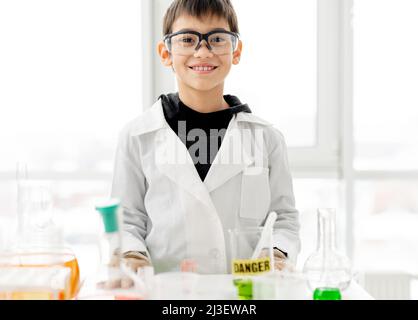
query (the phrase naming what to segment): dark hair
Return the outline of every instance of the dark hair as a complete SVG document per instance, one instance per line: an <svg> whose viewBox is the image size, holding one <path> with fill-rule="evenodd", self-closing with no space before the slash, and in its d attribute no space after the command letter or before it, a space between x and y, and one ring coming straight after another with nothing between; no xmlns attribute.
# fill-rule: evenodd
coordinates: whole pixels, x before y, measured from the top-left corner
<svg viewBox="0 0 418 320"><path fill-rule="evenodd" d="M173 25L176 19L183 14L187 14L193 17L196 17L200 19L206 16L216 16L220 18L225 18L228 22L231 31L239 34L238 21L237 16L230 0L175 0L171 5L167 11L164 18L163 29L164 36L171 33Z"/></svg>

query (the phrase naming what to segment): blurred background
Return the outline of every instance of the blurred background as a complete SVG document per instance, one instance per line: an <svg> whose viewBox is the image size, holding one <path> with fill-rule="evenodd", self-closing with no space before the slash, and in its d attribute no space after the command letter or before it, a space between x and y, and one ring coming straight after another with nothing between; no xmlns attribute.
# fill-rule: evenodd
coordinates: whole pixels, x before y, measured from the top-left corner
<svg viewBox="0 0 418 320"><path fill-rule="evenodd" d="M418 271L418 79L418 43L414 40L418 31L418 0L232 0L238 15L244 49L241 64L234 67L226 85L226 93L236 95L258 115L274 123L286 136L294 183L296 204L301 214L302 251L298 263L299 268L316 246L316 208L321 207L337 207L338 248L351 258L358 273L371 293L378 297L398 292L397 298L418 299L416 279ZM100 224L93 205L95 199L108 196L110 192L114 155L118 133L124 124L151 106L159 94L177 91L173 73L161 65L156 54L156 44L162 37L162 18L170 0L36 0L0 0L0 182L0 248L7 248L17 227L16 217L17 205L16 164L26 162L29 178L48 180L51 186L54 218L64 229L66 241L74 247L79 257L82 275L92 272L97 257L93 254Z"/></svg>

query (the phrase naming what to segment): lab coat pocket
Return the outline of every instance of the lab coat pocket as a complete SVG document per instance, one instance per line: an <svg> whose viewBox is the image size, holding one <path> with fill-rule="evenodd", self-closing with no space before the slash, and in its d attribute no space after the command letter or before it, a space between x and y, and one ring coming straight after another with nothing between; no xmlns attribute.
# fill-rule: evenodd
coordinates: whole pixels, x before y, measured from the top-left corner
<svg viewBox="0 0 418 320"><path fill-rule="evenodd" d="M240 216L242 218L248 219L261 220L265 218L269 209L271 197L270 193L269 172L269 168L251 167L245 170L242 176L241 193Z"/></svg>

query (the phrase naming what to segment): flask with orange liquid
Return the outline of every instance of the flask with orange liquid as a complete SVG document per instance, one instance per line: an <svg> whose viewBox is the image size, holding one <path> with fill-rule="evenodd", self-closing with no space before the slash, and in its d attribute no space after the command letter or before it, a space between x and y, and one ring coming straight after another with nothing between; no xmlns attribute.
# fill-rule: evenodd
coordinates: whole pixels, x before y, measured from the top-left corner
<svg viewBox="0 0 418 320"><path fill-rule="evenodd" d="M17 169L17 218L18 226L16 242L14 247L6 253L0 254L0 270L8 270L11 278L4 278L8 285L14 288L13 283L18 284L17 288L19 295L9 291L8 298L25 299L37 299L41 297L47 299L74 299L79 289L80 283L80 275L78 262L72 249L64 243L61 229L56 226L53 221L52 198L51 187L49 181L28 179L27 164L18 162ZM60 268L69 270L69 279L65 281L64 288L56 295L56 287L51 292L52 283L48 288L48 282L56 281L55 275ZM34 277L45 280L42 284L43 290L37 289L39 284L30 280ZM22 277L27 279L25 284L21 282ZM63 272L58 272L62 280ZM18 274L20 279L13 280ZM0 286L0 294L2 289Z"/></svg>
<svg viewBox="0 0 418 320"><path fill-rule="evenodd" d="M20 245L14 249L1 255L0 264L0 270L7 270L11 276L19 275L19 279L15 281L8 279L7 282L12 284L16 282L16 290L12 292L9 291L8 297L20 299L58 299L62 300L73 299L76 297L80 284L80 275L78 262L72 249L65 245L62 236L61 230L53 225L49 225L41 230L35 230L27 239L32 241ZM55 270L68 268L68 279L65 279L65 283L60 290L58 294L50 294L56 291L53 287L53 282L56 280L51 280L50 289L47 282L42 285L43 289L41 290L34 288L30 274L36 277L46 277L46 279L50 279L46 276ZM21 283L21 278L27 273L27 281L25 290L25 283Z"/></svg>

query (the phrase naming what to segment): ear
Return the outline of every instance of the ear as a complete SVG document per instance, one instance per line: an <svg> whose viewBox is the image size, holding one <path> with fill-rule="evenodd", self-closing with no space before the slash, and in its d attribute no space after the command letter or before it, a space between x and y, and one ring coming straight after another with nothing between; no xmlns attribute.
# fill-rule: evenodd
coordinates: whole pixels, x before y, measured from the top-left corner
<svg viewBox="0 0 418 320"><path fill-rule="evenodd" d="M232 63L235 65L238 65L240 61L242 52L243 45L241 40L239 40L238 43L236 51L233 54L233 59Z"/></svg>
<svg viewBox="0 0 418 320"><path fill-rule="evenodd" d="M159 56L160 56L162 64L167 67L172 66L172 63L171 56L166 47L163 41L159 41L157 45L157 51Z"/></svg>

